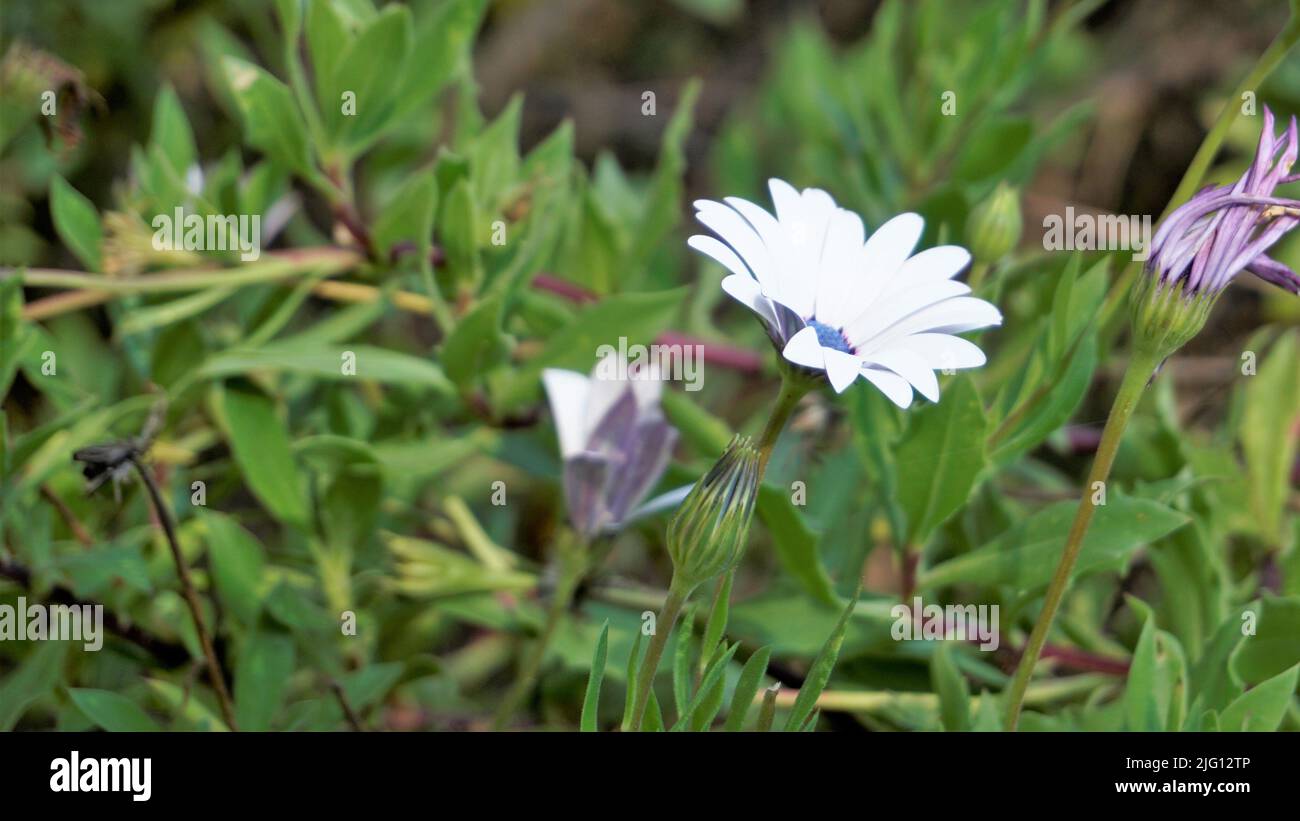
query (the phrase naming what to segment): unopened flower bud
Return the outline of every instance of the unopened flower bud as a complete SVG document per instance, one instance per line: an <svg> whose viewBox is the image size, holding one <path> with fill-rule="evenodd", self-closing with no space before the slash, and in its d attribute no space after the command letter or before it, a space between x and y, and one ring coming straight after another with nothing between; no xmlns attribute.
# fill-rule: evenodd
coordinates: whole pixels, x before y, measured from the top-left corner
<svg viewBox="0 0 1300 821"><path fill-rule="evenodd" d="M759 452L747 437L737 436L706 475L695 484L670 523L667 540L675 575L682 583L694 586L731 569L738 563L746 544L748 529L756 507L761 475Z"/></svg>
<svg viewBox="0 0 1300 821"><path fill-rule="evenodd" d="M967 243L975 260L980 263L989 264L996 262L1016 248L1020 238L1022 229L1022 218L1018 191L1004 183L999 183L996 189L973 209L968 218L966 228Z"/></svg>

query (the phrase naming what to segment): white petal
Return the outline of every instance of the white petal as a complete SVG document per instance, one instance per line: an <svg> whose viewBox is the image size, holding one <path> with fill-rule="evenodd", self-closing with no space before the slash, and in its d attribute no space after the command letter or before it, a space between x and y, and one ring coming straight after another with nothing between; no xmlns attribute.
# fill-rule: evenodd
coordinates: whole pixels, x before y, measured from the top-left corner
<svg viewBox="0 0 1300 821"><path fill-rule="evenodd" d="M776 330L776 315L772 305L763 295L758 283L749 275L734 274L723 279L721 283L723 290L738 301L744 304L756 313L770 329Z"/></svg>
<svg viewBox="0 0 1300 821"><path fill-rule="evenodd" d="M664 382L657 366L650 368L650 373L639 375L632 380L632 388L639 412L646 412L658 407L661 399Z"/></svg>
<svg viewBox="0 0 1300 821"><path fill-rule="evenodd" d="M885 367L907 380L915 389L932 402L939 402L939 385L935 375L925 359L918 354L900 347L870 355L869 362Z"/></svg>
<svg viewBox="0 0 1300 821"><path fill-rule="evenodd" d="M892 347L900 340L913 334L922 333L953 334L1000 324L1002 317L996 307L978 298L964 296L945 300L916 312L894 325L859 348L858 353L867 358L874 352Z"/></svg>
<svg viewBox="0 0 1300 821"><path fill-rule="evenodd" d="M871 305L863 315L858 317L844 328L846 338L856 347L869 347L872 339L917 312L932 305L970 293L970 288L964 283L946 280L933 284L924 284L883 297Z"/></svg>
<svg viewBox="0 0 1300 821"><path fill-rule="evenodd" d="M584 450L586 435L586 406L590 387L588 377L573 371L558 369L543 369L542 378L556 427L562 457L567 458Z"/></svg>
<svg viewBox="0 0 1300 821"><path fill-rule="evenodd" d="M883 224L867 239L863 251L865 269L861 275L859 309L863 309L883 291L886 285L907 259L920 239L924 228L924 219L915 213L905 213L894 217Z"/></svg>
<svg viewBox="0 0 1300 821"><path fill-rule="evenodd" d="M909 383L901 377L891 372L866 366L861 369L862 376L876 386L882 393L899 407L906 410L911 404L913 393Z"/></svg>
<svg viewBox="0 0 1300 821"><path fill-rule="evenodd" d="M839 209L834 200L826 191L815 188L804 189L801 195L802 219L814 226L823 226Z"/></svg>
<svg viewBox="0 0 1300 821"><path fill-rule="evenodd" d="M889 280L884 290L885 295L925 284L930 284L950 280L963 270L970 262L970 253L965 249L958 246L940 246L924 250L906 260L898 270L894 277Z"/></svg>
<svg viewBox="0 0 1300 821"><path fill-rule="evenodd" d="M825 360L826 370L830 383L837 393L842 393L848 386L852 384L861 372L862 360L853 355L833 349L823 349Z"/></svg>
<svg viewBox="0 0 1300 821"><path fill-rule="evenodd" d="M706 200L695 201L697 220L712 230L728 245L733 249L761 284L766 282L772 274L770 256L762 241L751 225L735 210L723 204Z"/></svg>
<svg viewBox="0 0 1300 821"><path fill-rule="evenodd" d="M931 368L939 371L979 367L985 364L986 356L978 346L963 338L944 334L920 333L905 338L900 344L923 357Z"/></svg>
<svg viewBox="0 0 1300 821"><path fill-rule="evenodd" d="M802 219L802 203L798 191L788 183L778 178L771 178L768 183L769 189L776 212L777 219L784 223L792 223Z"/></svg>
<svg viewBox="0 0 1300 821"><path fill-rule="evenodd" d="M837 329L855 316L855 304L861 304L863 300L855 298L854 288L859 285L864 265L863 247L865 232L861 219L855 213L838 208L831 218L821 258L814 315L821 321Z"/></svg>
<svg viewBox="0 0 1300 821"><path fill-rule="evenodd" d="M770 264L769 275L761 282L765 295L772 299L781 301L788 282L799 269L799 262L789 238L776 217L760 206L740 197L729 197L724 201L749 222L765 246Z"/></svg>
<svg viewBox="0 0 1300 821"><path fill-rule="evenodd" d="M815 329L810 326L802 329L793 336L786 345L783 351L783 356L793 363L820 370L825 368L825 349L820 345Z"/></svg>
<svg viewBox="0 0 1300 821"><path fill-rule="evenodd" d="M731 248L714 237L706 235L692 235L687 242L688 246L710 257L734 274L752 278L752 274L742 260Z"/></svg>

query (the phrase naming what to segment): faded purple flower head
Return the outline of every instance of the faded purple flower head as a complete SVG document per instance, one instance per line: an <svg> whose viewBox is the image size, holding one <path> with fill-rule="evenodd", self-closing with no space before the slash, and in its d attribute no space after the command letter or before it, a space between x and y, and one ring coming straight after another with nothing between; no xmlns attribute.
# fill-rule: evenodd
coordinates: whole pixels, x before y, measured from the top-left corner
<svg viewBox="0 0 1300 821"><path fill-rule="evenodd" d="M630 371L616 355L600 360L590 377L569 370L545 369L543 380L555 421L563 460L563 485L571 524L587 539L617 529L659 480L667 464L678 433L664 418L659 406L662 384L657 370Z"/></svg>
<svg viewBox="0 0 1300 821"><path fill-rule="evenodd" d="M1184 296L1217 296L1240 271L1249 271L1262 279L1294 293L1300 293L1300 276L1265 253L1300 222L1300 200L1274 196L1275 188L1300 178L1290 173L1298 152L1297 121L1293 115L1281 140L1274 133L1274 114L1265 106L1263 127L1254 161L1245 174L1233 185L1207 187L1172 212L1160 225L1152 241L1152 251L1147 264L1148 271L1158 276L1157 291L1180 287Z"/></svg>

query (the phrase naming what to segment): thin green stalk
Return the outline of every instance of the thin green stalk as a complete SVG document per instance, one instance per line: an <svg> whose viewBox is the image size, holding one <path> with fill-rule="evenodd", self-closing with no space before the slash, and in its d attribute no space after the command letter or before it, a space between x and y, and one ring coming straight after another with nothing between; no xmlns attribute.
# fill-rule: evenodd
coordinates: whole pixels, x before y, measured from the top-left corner
<svg viewBox="0 0 1300 821"><path fill-rule="evenodd" d="M685 603L693 589L679 582L678 578L674 576L663 606L656 621L656 629L639 670L636 685L630 730L637 733L641 730L658 666L668 639Z"/></svg>
<svg viewBox="0 0 1300 821"><path fill-rule="evenodd" d="M790 369L785 369L783 373L782 386L775 405L760 436L758 444L760 455L759 469L760 475L764 474L774 446L778 438L801 399L815 383L810 379Z"/></svg>
<svg viewBox="0 0 1300 821"><path fill-rule="evenodd" d="M1015 674L1008 699L1005 726L1010 732L1016 729L1029 681L1047 638L1055 616L1067 587L1096 507L1092 499L1098 482L1106 483L1124 431L1159 361L1157 354L1145 348L1138 348L1130 361L1107 421L1059 563L1046 592L1043 605Z"/></svg>
<svg viewBox="0 0 1300 821"><path fill-rule="evenodd" d="M178 270L131 277L115 278L82 272L39 268L17 269L0 269L0 276L7 277L22 269L23 285L66 289L90 289L115 293L151 293L192 291L215 287L230 287L276 281L310 271L329 276L356 266L360 260L356 252L334 248L314 248L266 255L267 259L231 267L212 267Z"/></svg>
<svg viewBox="0 0 1300 821"><path fill-rule="evenodd" d="M577 543L560 547L557 563L558 576L556 586L551 597L542 631L532 645L522 661L515 681L496 713L493 724L493 730L504 730L521 704L535 688L547 650L552 642L559 626L571 605L576 591L586 573L588 565L588 549L586 543Z"/></svg>

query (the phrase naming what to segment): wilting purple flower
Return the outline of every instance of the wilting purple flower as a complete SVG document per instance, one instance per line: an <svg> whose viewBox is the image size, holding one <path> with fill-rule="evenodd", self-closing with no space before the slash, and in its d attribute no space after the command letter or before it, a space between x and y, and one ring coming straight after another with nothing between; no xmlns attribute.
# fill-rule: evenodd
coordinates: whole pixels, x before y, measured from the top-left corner
<svg viewBox="0 0 1300 821"><path fill-rule="evenodd" d="M666 467L678 433L665 421L659 406L662 384L656 370L629 373L626 367L610 367L618 361L608 357L597 364L590 377L569 370L545 369L542 377L554 418L564 463L563 486L572 527L588 539L618 528L656 483Z"/></svg>
<svg viewBox="0 0 1300 821"><path fill-rule="evenodd" d="M1216 296L1243 270L1294 293L1300 293L1300 276L1265 253L1300 222L1300 200L1274 196L1275 187L1300 179L1290 173L1298 153L1297 122L1294 115L1282 139L1275 137L1273 113L1266 107L1256 157L1247 172L1232 185L1206 187L1170 214L1156 230L1147 269L1158 278L1157 290L1181 287L1184 297Z"/></svg>

